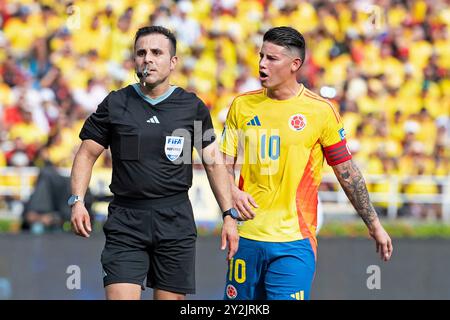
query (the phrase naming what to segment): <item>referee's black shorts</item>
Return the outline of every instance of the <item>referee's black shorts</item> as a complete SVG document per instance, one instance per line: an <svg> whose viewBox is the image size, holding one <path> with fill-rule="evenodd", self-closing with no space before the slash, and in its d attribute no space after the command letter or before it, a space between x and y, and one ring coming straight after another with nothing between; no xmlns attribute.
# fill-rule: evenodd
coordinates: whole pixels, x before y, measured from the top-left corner
<svg viewBox="0 0 450 320"><path fill-rule="evenodd" d="M108 209L108 218L103 227L106 238L106 242L101 257L101 261L103 268L103 278L104 286L115 283L129 283L140 284L144 289L144 281L147 277L146 285L150 287L183 294L195 294L195 250L197 233L192 208L187 193L182 193L174 196L151 200L139 200L120 197L115 196Z"/></svg>

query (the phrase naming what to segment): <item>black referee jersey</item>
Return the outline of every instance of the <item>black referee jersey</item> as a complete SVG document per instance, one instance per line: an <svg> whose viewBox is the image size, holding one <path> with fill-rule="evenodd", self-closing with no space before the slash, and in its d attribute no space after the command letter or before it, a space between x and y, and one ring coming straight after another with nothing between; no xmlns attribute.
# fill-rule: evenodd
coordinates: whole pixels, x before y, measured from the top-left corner
<svg viewBox="0 0 450 320"><path fill-rule="evenodd" d="M85 122L79 136L82 140L92 139L106 148L111 147L113 168L110 189L114 195L140 199L151 199L164 197L187 191L192 183L192 152L194 145L198 151L206 147L215 140L212 123L209 111L205 105L194 93L190 93L179 87L171 87L165 96L154 100L144 96L137 84L128 86L117 91L112 91L99 105L96 111Z"/></svg>

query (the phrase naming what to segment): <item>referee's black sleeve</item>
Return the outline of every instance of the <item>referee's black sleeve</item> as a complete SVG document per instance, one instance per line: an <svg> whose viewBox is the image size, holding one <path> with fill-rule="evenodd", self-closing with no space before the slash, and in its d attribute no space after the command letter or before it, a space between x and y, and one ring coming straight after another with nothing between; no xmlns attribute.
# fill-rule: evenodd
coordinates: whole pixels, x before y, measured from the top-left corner
<svg viewBox="0 0 450 320"><path fill-rule="evenodd" d="M110 125L110 120L108 108L108 101L111 95L109 95L99 104L95 113L91 114L84 124L79 135L80 139L83 140L91 139L95 141L107 149L110 144L111 140Z"/></svg>
<svg viewBox="0 0 450 320"><path fill-rule="evenodd" d="M194 126L195 130L194 135L194 146L198 151L206 147L212 143L216 140L216 136L214 130L212 121L209 110L201 100L198 105L196 120L199 124Z"/></svg>

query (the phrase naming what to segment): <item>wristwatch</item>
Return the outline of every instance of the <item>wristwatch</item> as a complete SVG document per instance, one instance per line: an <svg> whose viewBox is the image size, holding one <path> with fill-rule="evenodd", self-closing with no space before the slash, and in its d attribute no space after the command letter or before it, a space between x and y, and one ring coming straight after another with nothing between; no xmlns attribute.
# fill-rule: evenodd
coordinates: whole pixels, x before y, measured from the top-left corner
<svg viewBox="0 0 450 320"><path fill-rule="evenodd" d="M67 202L70 207L72 207L75 203L79 201L83 203L84 203L83 198L77 195L71 195L68 200Z"/></svg>
<svg viewBox="0 0 450 320"><path fill-rule="evenodd" d="M228 210L222 213L224 214L222 215L223 219L227 216L229 215L230 216L235 219L238 219L239 217L239 212L234 208L232 208Z"/></svg>

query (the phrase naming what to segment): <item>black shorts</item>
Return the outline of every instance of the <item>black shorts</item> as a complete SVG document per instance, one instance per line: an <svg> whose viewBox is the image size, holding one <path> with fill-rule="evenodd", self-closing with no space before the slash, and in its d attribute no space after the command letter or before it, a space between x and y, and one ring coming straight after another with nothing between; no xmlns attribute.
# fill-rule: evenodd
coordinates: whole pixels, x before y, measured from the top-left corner
<svg viewBox="0 0 450 320"><path fill-rule="evenodd" d="M144 281L147 277L146 286L182 294L195 294L195 253L197 232L192 209L187 193L183 193L174 196L152 200L133 200L116 197L110 204L108 210L108 218L103 227L106 238L105 246L101 256L101 261L103 268L103 278L104 286L115 283L132 283L141 285L144 290Z"/></svg>

